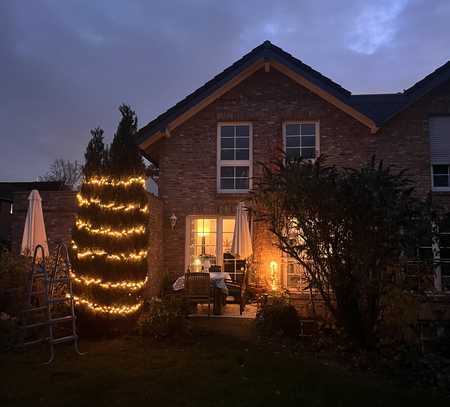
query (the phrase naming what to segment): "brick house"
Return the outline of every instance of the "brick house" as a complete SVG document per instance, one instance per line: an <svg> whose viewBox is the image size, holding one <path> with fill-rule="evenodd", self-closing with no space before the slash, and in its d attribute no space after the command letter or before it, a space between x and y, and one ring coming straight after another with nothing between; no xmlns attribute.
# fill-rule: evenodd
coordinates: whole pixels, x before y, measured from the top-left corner
<svg viewBox="0 0 450 407"><path fill-rule="evenodd" d="M137 142L143 154L159 167L159 195L162 202L162 250L154 267L168 273L173 279L188 269L200 268L199 254L206 252L215 263L225 267L233 267L233 260L229 253L233 231L235 206L247 197L252 187L252 179L260 174L259 161L269 162L281 148L289 155L301 155L307 159L324 153L330 162L340 166L357 167L366 162L373 156L401 169L408 169L410 177L416 181L418 194L425 196L432 190L433 200L450 208L450 61L402 93L355 95L279 48L266 41L247 54L204 85L142 128L137 134ZM301 271L289 262L275 246L273 238L263 223L253 222L251 226L257 281L268 282L271 266L276 263L278 284L294 291L302 285ZM177 221L173 228L170 220L174 214Z"/></svg>

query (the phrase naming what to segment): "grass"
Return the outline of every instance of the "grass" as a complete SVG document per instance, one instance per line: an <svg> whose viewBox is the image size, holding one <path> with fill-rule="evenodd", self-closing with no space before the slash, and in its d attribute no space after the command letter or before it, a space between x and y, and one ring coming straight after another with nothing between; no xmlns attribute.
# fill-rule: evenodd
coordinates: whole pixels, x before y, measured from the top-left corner
<svg viewBox="0 0 450 407"><path fill-rule="evenodd" d="M76 355L71 347L57 346L56 360L51 367L38 364L48 355L44 352L35 350L21 354L2 355L0 363L0 406L28 405L63 406L121 406L155 405L166 406L302 406L402 406L448 405L449 401L422 390L402 387L373 376L322 364L310 356L293 354L275 347L257 343L252 336L248 320L196 319L193 339L182 343L157 343L137 337L128 337L111 340L95 341L84 341L79 345L87 354L81 357Z"/></svg>

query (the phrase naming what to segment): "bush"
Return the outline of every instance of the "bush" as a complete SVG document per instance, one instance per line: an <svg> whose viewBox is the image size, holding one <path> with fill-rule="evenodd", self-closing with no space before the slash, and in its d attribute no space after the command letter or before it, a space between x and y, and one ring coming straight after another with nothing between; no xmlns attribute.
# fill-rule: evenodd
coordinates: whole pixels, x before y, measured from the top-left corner
<svg viewBox="0 0 450 407"><path fill-rule="evenodd" d="M138 331L140 335L160 340L169 338L176 339L190 334L190 324L187 318L188 314L188 305L183 298L172 296L167 296L161 299L154 297L145 303L143 312L138 322Z"/></svg>
<svg viewBox="0 0 450 407"><path fill-rule="evenodd" d="M300 319L295 307L288 303L288 299L284 296L274 296L272 297L262 296L258 304L258 308L256 318L256 326L259 332L266 336L271 336L276 335L285 336L293 338L298 336L300 332Z"/></svg>
<svg viewBox="0 0 450 407"><path fill-rule="evenodd" d="M27 274L30 263L28 258L20 255L15 255L7 249L0 250L0 312L3 312L9 315L16 316L23 306L25 299L25 289Z"/></svg>

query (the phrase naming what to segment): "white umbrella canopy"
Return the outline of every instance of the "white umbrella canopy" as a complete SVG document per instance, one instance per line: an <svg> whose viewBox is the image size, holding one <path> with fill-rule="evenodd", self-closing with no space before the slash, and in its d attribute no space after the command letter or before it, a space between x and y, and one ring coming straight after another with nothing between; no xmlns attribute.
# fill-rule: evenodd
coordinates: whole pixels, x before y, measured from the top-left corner
<svg viewBox="0 0 450 407"><path fill-rule="evenodd" d="M33 256L36 245L40 245L43 247L45 256L48 256L48 246L43 215L42 204L42 200L38 191L36 190L32 190L28 198L29 202L24 229L21 249L21 253L28 256ZM40 256L41 252L37 252L38 256Z"/></svg>
<svg viewBox="0 0 450 407"><path fill-rule="evenodd" d="M231 249L231 253L241 259L247 259L253 254L252 243L247 212L247 210L242 202L240 202L237 207L236 211L236 215L234 231L232 245Z"/></svg>

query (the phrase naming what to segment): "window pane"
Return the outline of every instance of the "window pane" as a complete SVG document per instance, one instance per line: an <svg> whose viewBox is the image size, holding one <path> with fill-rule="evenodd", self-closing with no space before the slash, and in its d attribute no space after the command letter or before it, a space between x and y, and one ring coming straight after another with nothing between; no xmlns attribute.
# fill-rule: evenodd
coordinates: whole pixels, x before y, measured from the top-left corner
<svg viewBox="0 0 450 407"><path fill-rule="evenodd" d="M207 262L211 264L215 264L217 259L217 249L216 245L217 239L217 218L194 218L191 222L190 252L190 265L191 271L201 271L202 266Z"/></svg>
<svg viewBox="0 0 450 407"><path fill-rule="evenodd" d="M237 138L236 141L236 148L249 148L249 138Z"/></svg>
<svg viewBox="0 0 450 407"><path fill-rule="evenodd" d="M301 151L301 156L306 159L311 159L315 158L315 149L313 148L302 148Z"/></svg>
<svg viewBox="0 0 450 407"><path fill-rule="evenodd" d="M232 138L222 138L221 141L221 148L234 148L234 139Z"/></svg>
<svg viewBox="0 0 450 407"><path fill-rule="evenodd" d="M229 137L233 138L234 136L234 126L221 126L221 137Z"/></svg>
<svg viewBox="0 0 450 407"><path fill-rule="evenodd" d="M446 175L434 175L433 179L433 183L434 187L448 187L449 185L449 177Z"/></svg>
<svg viewBox="0 0 450 407"><path fill-rule="evenodd" d="M221 187L221 189L234 189L234 179L232 178L224 178L226 179L221 179L220 183Z"/></svg>
<svg viewBox="0 0 450 407"><path fill-rule="evenodd" d="M286 151L286 156L288 160L300 157L300 148L287 148Z"/></svg>
<svg viewBox="0 0 450 407"><path fill-rule="evenodd" d="M315 135L315 124L313 123L303 124L301 126L301 134L304 135Z"/></svg>
<svg viewBox="0 0 450 407"><path fill-rule="evenodd" d="M249 189L249 182L248 178L237 178L236 181L236 189L240 190L243 189Z"/></svg>
<svg viewBox="0 0 450 407"><path fill-rule="evenodd" d="M298 136L293 136L289 137L286 137L286 147L300 147L300 137Z"/></svg>
<svg viewBox="0 0 450 407"><path fill-rule="evenodd" d="M232 149L222 149L221 152L221 160L234 160L234 150Z"/></svg>
<svg viewBox="0 0 450 407"><path fill-rule="evenodd" d="M302 147L315 147L315 136L303 136L301 141L302 145Z"/></svg>
<svg viewBox="0 0 450 407"><path fill-rule="evenodd" d="M448 173L448 165L433 165L433 174L438 175L447 175Z"/></svg>
<svg viewBox="0 0 450 407"><path fill-rule="evenodd" d="M249 176L249 167L245 166L241 166L243 167L236 167L236 177L241 178L245 177L248 178Z"/></svg>
<svg viewBox="0 0 450 407"><path fill-rule="evenodd" d="M243 126L236 126L236 137L249 137L249 126L247 125Z"/></svg>
<svg viewBox="0 0 450 407"><path fill-rule="evenodd" d="M223 219L223 232L222 241L223 249L224 253L229 252L231 248L234 231L235 220L233 219Z"/></svg>
<svg viewBox="0 0 450 407"><path fill-rule="evenodd" d="M236 156L235 154L236 160L248 160L249 158L249 150L247 149L237 149L236 152Z"/></svg>
<svg viewBox="0 0 450 407"><path fill-rule="evenodd" d="M286 124L286 135L300 135L300 124Z"/></svg>
<svg viewBox="0 0 450 407"><path fill-rule="evenodd" d="M221 167L221 177L228 178L233 178L234 176L234 167L224 166L226 167Z"/></svg>

